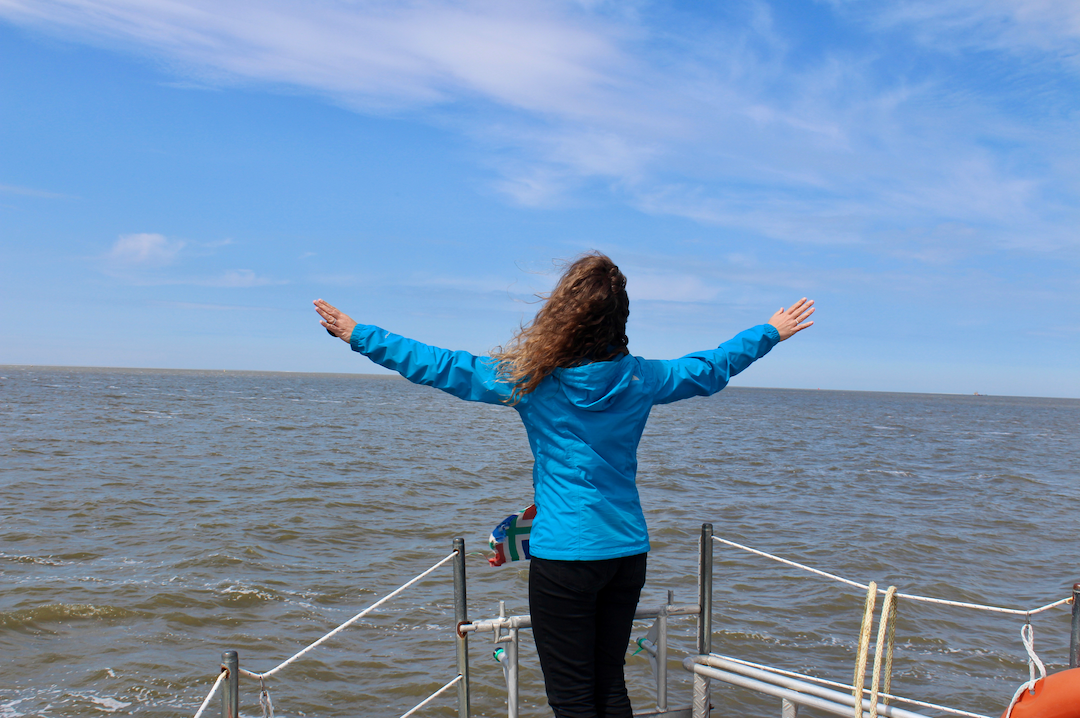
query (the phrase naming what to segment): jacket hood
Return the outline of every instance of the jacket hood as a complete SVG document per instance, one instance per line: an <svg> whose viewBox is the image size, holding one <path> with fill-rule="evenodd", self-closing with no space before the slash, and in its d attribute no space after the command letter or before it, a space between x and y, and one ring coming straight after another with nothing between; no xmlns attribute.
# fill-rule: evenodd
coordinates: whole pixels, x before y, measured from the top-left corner
<svg viewBox="0 0 1080 718"><path fill-rule="evenodd" d="M631 355L623 355L620 359L592 363L572 368L556 369L552 374L558 383L559 388L570 403L579 408L591 411L602 411L609 407L632 382L640 379L633 374L635 363Z"/></svg>

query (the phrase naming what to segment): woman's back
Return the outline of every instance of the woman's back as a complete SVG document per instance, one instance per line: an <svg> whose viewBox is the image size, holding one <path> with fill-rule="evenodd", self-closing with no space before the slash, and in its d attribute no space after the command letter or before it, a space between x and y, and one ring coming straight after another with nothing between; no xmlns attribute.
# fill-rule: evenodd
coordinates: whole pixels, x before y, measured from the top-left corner
<svg viewBox="0 0 1080 718"><path fill-rule="evenodd" d="M356 322L321 300L315 302L327 330L373 360L415 382L441 389L463 399L515 407L526 428L534 459L534 499L537 510L531 533L530 600L534 636L551 705L557 716L629 718L632 712L623 681L623 662L636 605L645 579L648 534L636 486L637 450L652 405L718 392L734 376L770 350L776 343L811 325L812 304L804 299L716 348L665 362L629 356L625 328L629 310L625 277L608 257L595 252L572 263L532 322L516 334L509 347L488 358L432 347Z"/></svg>
<svg viewBox="0 0 1080 718"><path fill-rule="evenodd" d="M649 544L647 529L636 486L637 449L652 406L688 397L710 395L721 390L732 377L769 351L780 339L775 327L762 325L746 331L717 348L669 361L646 360L632 355L555 370L516 405L528 433L534 458L534 498L538 511L531 530L530 551L541 558L564 560L600 560L648 552Z"/></svg>

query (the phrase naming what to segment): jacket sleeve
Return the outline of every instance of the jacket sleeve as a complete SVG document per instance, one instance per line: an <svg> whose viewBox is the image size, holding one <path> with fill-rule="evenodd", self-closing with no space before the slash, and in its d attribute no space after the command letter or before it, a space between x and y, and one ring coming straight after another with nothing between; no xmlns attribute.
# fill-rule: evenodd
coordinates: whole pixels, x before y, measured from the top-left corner
<svg viewBox="0 0 1080 718"><path fill-rule="evenodd" d="M353 350L364 355L376 363L399 373L411 382L434 387L465 400L501 405L510 395L511 387L499 379L494 359L476 356L464 351L452 351L427 345L386 331L376 326L358 324L350 337L350 344Z"/></svg>
<svg viewBox="0 0 1080 718"><path fill-rule="evenodd" d="M746 369L749 365L769 352L780 340L778 331L771 325L765 324L744 331L720 345L717 349L689 354L679 359L667 361L645 361L654 382L653 404L664 404L696 396L707 396L718 392L726 386L732 377Z"/></svg>

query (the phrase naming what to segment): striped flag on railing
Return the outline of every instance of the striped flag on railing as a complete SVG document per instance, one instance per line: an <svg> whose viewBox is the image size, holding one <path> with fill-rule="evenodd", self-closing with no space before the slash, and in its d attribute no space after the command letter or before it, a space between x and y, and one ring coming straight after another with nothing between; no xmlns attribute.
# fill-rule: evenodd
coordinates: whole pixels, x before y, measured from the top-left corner
<svg viewBox="0 0 1080 718"><path fill-rule="evenodd" d="M489 547L495 551L495 556L489 559L489 563L493 566L499 566L508 561L526 560L531 558L529 550L529 541L532 523L537 511L535 505L531 505L517 513L511 515L498 524L492 532L489 541Z"/></svg>

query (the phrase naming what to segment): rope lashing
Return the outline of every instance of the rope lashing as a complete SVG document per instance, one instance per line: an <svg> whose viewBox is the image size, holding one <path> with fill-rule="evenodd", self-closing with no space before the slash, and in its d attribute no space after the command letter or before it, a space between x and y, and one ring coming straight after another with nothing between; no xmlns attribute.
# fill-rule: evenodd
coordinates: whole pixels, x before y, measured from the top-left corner
<svg viewBox="0 0 1080 718"><path fill-rule="evenodd" d="M903 593L897 593L897 597L908 600L929 603L1029 617L1072 602L1071 596L1059 600L1033 609L1013 609L916 595ZM734 542L713 535L714 541L797 568L833 580L864 590L868 590L870 584L864 584L787 559ZM885 590L877 589L879 593L886 593Z"/></svg>
<svg viewBox="0 0 1080 718"><path fill-rule="evenodd" d="M897 590L895 586L890 586L886 592L885 598L882 604L873 668L870 699L870 718L877 718L879 689L882 678L882 669L884 669L884 692L888 694L891 687L891 675L895 629L895 620L897 611L896 600Z"/></svg>
<svg viewBox="0 0 1080 718"><path fill-rule="evenodd" d="M862 718L862 696L864 691L865 673L869 645L869 641L873 620L873 614L876 601L877 586L872 580L867 587L867 592L856 657L856 666L853 681L852 693L854 700L854 718Z"/></svg>
<svg viewBox="0 0 1080 718"><path fill-rule="evenodd" d="M262 710L263 718L274 718L274 711L273 704L266 686L264 678L260 678L260 685L261 687L259 700L260 706Z"/></svg>
<svg viewBox="0 0 1080 718"><path fill-rule="evenodd" d="M1014 694L1006 712L1004 718L1011 718L1012 710L1026 689L1034 694L1036 684L1047 676L1045 665L1035 652L1034 646L1033 627L1028 621L1021 629L1021 639L1028 655L1029 673L1029 681L1022 684ZM1036 666L1040 675L1037 680L1036 676Z"/></svg>

